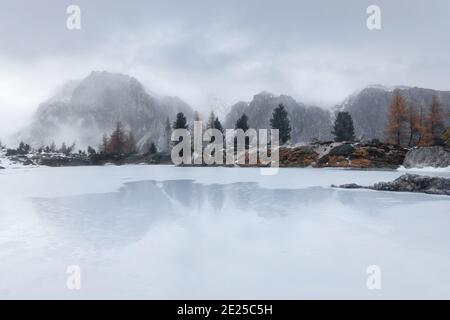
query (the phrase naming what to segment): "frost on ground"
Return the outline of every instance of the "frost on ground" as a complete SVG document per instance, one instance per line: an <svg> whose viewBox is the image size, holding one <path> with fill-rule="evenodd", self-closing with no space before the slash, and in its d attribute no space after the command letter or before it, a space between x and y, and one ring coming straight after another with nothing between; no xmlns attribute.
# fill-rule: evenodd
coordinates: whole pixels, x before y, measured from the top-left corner
<svg viewBox="0 0 450 320"><path fill-rule="evenodd" d="M214 299L381 298L450 298L449 249L450 202L449 197L369 191L335 190L328 187L333 183L373 184L379 181L392 180L401 175L398 171L358 171L323 169L281 169L276 176L260 176L259 169L211 168L179 168L171 166L109 166L99 167L45 168L6 170L0 171L0 298L36 298L91 299L95 298ZM368 265L380 266L382 274L382 290L369 291L366 286ZM81 290L69 290L66 286L67 277L66 270L68 265L78 265L81 269Z"/></svg>

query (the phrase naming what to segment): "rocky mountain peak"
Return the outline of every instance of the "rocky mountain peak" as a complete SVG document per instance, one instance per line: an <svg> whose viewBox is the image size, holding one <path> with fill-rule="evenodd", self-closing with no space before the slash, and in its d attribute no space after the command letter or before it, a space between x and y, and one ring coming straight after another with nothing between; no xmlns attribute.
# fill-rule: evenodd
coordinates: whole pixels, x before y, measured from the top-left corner
<svg viewBox="0 0 450 320"><path fill-rule="evenodd" d="M158 144L162 140L163 127L167 118L174 119L177 112L184 112L188 118L193 118L193 111L190 106L177 97L155 97L149 94L141 83L136 79L127 75L112 73L105 71L94 71L82 80L71 81L62 86L55 95L40 105L30 125L17 134L17 140L23 140L37 147L50 144L53 140L58 144L63 142L70 143L76 141L78 148L85 148L89 145L98 146L104 134L109 134L113 129L117 121L121 121L126 129L132 132L137 139L150 139Z"/></svg>

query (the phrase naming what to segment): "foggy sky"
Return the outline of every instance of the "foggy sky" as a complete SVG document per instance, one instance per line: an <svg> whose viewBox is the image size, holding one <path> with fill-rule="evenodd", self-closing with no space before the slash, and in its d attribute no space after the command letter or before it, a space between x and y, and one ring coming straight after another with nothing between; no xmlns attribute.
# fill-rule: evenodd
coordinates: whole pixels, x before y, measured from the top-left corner
<svg viewBox="0 0 450 320"><path fill-rule="evenodd" d="M162 95L176 95L201 111L228 106L240 100L250 101L254 94L264 90L279 94L288 94L301 101L327 107L334 105L356 90L370 84L418 86L450 91L450 18L450 2L446 0L438 1L381 1L349 0L345 1L255 0L152 1L146 0L113 1L99 0L38 0L0 0L0 138L22 127L30 118L38 104L50 96L58 86L71 79L81 79L94 70L105 70L129 74L142 82L149 91ZM82 14L82 30L70 32L66 27L66 7L71 4L80 5ZM366 28L366 9L371 3L381 6L382 30L371 31Z"/></svg>

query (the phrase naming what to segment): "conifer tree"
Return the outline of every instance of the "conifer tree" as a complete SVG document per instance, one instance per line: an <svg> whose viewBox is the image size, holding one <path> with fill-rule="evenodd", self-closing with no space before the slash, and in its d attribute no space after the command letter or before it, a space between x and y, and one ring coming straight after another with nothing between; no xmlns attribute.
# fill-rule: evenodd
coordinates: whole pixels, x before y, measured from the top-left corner
<svg viewBox="0 0 450 320"><path fill-rule="evenodd" d="M353 121L351 115L347 112L339 112L337 115L334 125L332 133L335 137L335 141L339 142L346 141L351 141L355 139L354 132L354 128Z"/></svg>
<svg viewBox="0 0 450 320"><path fill-rule="evenodd" d="M279 131L279 135L280 143L283 144L290 140L291 134L291 129L287 111L283 105L284 104L279 104L279 106L273 110L272 118L270 120L271 128L274 129L278 129Z"/></svg>
<svg viewBox="0 0 450 320"><path fill-rule="evenodd" d="M249 129L248 122L248 118L246 114L244 113L237 121L235 127L235 129L242 129L244 132L248 130Z"/></svg>
<svg viewBox="0 0 450 320"><path fill-rule="evenodd" d="M181 112L176 115L176 119L174 123L173 124L173 128L174 130L179 129L188 129L188 126L187 121L185 115Z"/></svg>
<svg viewBox="0 0 450 320"><path fill-rule="evenodd" d="M157 148L154 142L152 142L150 143L149 152L151 154L156 154L157 152Z"/></svg>
<svg viewBox="0 0 450 320"><path fill-rule="evenodd" d="M224 131L223 127L218 117L216 117L213 123L213 128L218 130L223 133Z"/></svg>

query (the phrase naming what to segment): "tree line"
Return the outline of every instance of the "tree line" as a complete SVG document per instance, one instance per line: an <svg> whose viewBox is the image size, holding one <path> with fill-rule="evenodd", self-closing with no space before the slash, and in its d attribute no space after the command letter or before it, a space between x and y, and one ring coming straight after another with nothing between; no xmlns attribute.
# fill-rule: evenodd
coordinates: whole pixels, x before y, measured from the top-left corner
<svg viewBox="0 0 450 320"><path fill-rule="evenodd" d="M411 103L407 103L406 99L402 96L399 90L395 90L388 108L387 119L384 141L390 143L406 147L437 145L450 145L450 127L445 129L445 120L448 115L443 111L441 103L437 97L433 96L431 103L427 106L417 106ZM149 139L138 149L133 133L125 131L121 122L117 122L115 128L109 136L105 134L98 149L88 146L87 155L91 157L104 159L111 158L122 158L139 152L145 155L150 155L159 153L157 145L153 140ZM356 140L354 126L351 115L347 112L342 111L337 113L331 132L334 136L334 140L338 142ZM271 128L279 130L280 145L285 144L291 140L291 127L288 113L283 104L279 104L273 111L270 121ZM170 153L170 147L179 142L171 142L171 131L177 129L190 129L187 119L183 112L178 112L173 123L166 119L163 141L162 152ZM44 152L49 153L55 152L69 155L75 151L75 143L68 145L64 143L58 149L53 141L49 146L42 147L36 150L40 153ZM224 129L218 117L211 111L206 124L206 129L216 129L223 133ZM21 141L17 149L8 149L8 155L21 155L31 153L31 146ZM249 128L249 117L244 113L236 120L235 129L242 129L245 133ZM194 121L200 121L200 115L195 111ZM78 152L85 154L85 150Z"/></svg>
<svg viewBox="0 0 450 320"><path fill-rule="evenodd" d="M391 143L407 147L418 146L441 145L445 144L445 132L449 135L449 128L445 129L445 120L448 115L443 111L442 106L437 96L433 96L431 104L427 106L417 106L407 102L398 90L395 90L388 112L388 122L386 130L387 140Z"/></svg>

